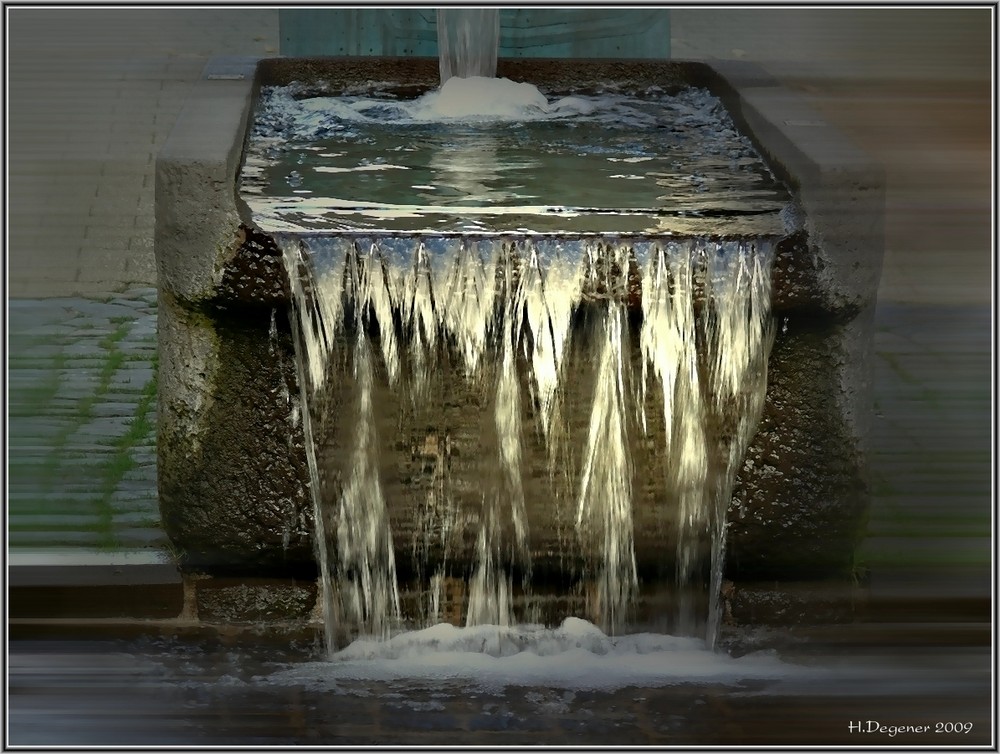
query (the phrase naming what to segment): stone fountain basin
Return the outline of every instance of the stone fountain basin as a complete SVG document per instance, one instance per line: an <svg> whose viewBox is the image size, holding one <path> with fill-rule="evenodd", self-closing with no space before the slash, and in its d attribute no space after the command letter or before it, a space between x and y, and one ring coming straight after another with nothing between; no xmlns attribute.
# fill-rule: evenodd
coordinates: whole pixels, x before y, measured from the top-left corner
<svg viewBox="0 0 1000 754"><path fill-rule="evenodd" d="M296 421L298 388L288 316L289 289L275 239L257 227L237 192L238 177L255 99L261 86L313 81L321 92L341 91L372 80L400 82L400 94L419 93L437 85L437 60L417 58L345 58L279 59L219 58L207 64L156 163L156 247L159 293L159 491L163 525L188 569L266 575L314 572L311 506L301 424ZM869 495L863 451L870 411L869 372L873 309L882 260L883 171L795 95L753 64L721 62L545 60L500 60L497 75L562 92L619 84L629 88L700 86L714 92L792 196L772 268L772 308L780 324L770 359L765 412L737 481L729 513L729 578L796 578L846 574L863 530ZM663 565L662 543L653 529L643 527L641 510L636 517L635 545L639 569L652 577ZM537 503L531 530L544 531L545 507ZM407 513L389 501L390 517L405 529ZM532 557L536 568L545 572L545 544Z"/></svg>

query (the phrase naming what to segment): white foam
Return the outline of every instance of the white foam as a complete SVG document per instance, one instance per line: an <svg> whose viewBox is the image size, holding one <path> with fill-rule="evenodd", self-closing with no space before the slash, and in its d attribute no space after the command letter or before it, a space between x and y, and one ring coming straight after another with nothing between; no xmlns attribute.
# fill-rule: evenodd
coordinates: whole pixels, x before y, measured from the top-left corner
<svg viewBox="0 0 1000 754"><path fill-rule="evenodd" d="M362 96L325 96L296 99L290 89L278 87L268 91L258 117L257 129L280 129L284 139L258 134L254 137L258 146L278 149L286 138L311 139L329 136L331 132L344 132L349 123L404 123L526 121L607 114L615 120L643 121L642 113L613 97L566 96L550 103L544 94L533 84L506 79L474 76L466 78L455 77L449 79L440 87L410 101Z"/></svg>
<svg viewBox="0 0 1000 754"><path fill-rule="evenodd" d="M486 120L517 121L577 115L590 115L607 106L601 99L568 96L551 103L537 87L527 82L516 82L506 78L491 78L474 76L469 78L451 77L437 90L427 93L405 108L414 120L425 121L454 120Z"/></svg>
<svg viewBox="0 0 1000 754"><path fill-rule="evenodd" d="M590 622L577 618L567 618L559 627L550 629L537 625L500 626L482 625L461 628L443 623L421 630L402 633L385 642L360 639L333 655L332 661L301 664L271 676L271 682L335 688L338 681L400 681L405 680L458 681L488 690L512 686L534 686L578 690L610 690L632 686L655 687L687 683L707 683L733 685L746 679L776 680L802 677L807 669L781 661L774 652L759 652L736 658L707 650L702 640L649 633L610 637Z"/></svg>
<svg viewBox="0 0 1000 754"><path fill-rule="evenodd" d="M534 113L549 111L549 103L539 89L530 83L513 81L506 78L489 78L473 76L468 78L451 77L437 90L425 94L414 103L412 113L414 118L419 120L464 119L477 117L495 119L519 119Z"/></svg>

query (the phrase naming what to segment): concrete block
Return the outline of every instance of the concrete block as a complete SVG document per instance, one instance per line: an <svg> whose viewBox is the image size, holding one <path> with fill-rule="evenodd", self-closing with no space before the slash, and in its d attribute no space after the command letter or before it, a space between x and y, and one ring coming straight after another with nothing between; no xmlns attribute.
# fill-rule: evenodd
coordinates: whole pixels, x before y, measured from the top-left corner
<svg viewBox="0 0 1000 754"><path fill-rule="evenodd" d="M235 252L241 219L235 193L236 178L242 147L242 135L246 131L251 99L253 65L249 61L216 71L209 62L204 78L192 87L183 110L157 158L156 175L156 231L155 238L159 285L179 298L194 302L208 299L221 281L223 270Z"/></svg>

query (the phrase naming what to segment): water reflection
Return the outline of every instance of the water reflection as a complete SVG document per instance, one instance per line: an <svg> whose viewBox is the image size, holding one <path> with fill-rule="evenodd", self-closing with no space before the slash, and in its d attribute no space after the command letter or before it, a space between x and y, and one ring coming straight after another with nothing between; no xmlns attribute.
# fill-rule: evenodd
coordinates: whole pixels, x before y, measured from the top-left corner
<svg viewBox="0 0 1000 754"><path fill-rule="evenodd" d="M216 640L139 639L131 641L19 641L11 643L7 742L12 746L254 746L335 745L646 746L838 745L843 746L988 746L991 734L988 648L923 651L908 658L871 648L851 661L833 654L813 656L806 674L789 680L744 678L722 684L711 680L653 687L630 686L606 691L583 686L552 688L545 684L487 688L466 678L356 679L339 676L331 665L322 675L310 647L245 642L240 649ZM860 733L849 730L849 722L875 720L885 726L926 725L933 732L936 720L969 723L968 733Z"/></svg>
<svg viewBox="0 0 1000 754"><path fill-rule="evenodd" d="M777 216L790 197L707 90L690 90L673 97L644 97L612 93L556 98L501 78L481 81L504 84L500 105L478 89L477 80L451 79L473 90L450 98L443 115L435 101L447 88L407 102L373 92L368 96L295 98L288 88L263 92L241 178L241 191L262 228L277 231L378 228L391 230L578 232L670 232L687 234L768 235L785 231Z"/></svg>

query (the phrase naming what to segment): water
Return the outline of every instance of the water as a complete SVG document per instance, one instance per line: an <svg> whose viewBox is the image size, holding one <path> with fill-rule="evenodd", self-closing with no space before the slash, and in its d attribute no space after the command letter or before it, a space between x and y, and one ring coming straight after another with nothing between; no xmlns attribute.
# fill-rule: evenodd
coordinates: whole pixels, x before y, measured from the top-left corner
<svg viewBox="0 0 1000 754"><path fill-rule="evenodd" d="M526 617L514 604L531 604L535 556L585 560L581 569L567 573L585 599L585 610L600 628L615 635L630 625L640 588L634 539L636 507L652 503L661 522L662 564L674 563L677 583L710 592L709 616L697 605L680 603L675 625L713 645L717 634L726 511L733 478L760 415L772 329L769 311L771 242L647 239L570 239L501 237L279 236L293 288L310 453L329 619L384 638L401 621L431 623L440 612L440 584L445 576L466 582L466 624L512 625ZM432 605L422 616L401 615L395 552L406 551L405 538L413 541L408 569ZM548 517L568 523L559 536L531 525ZM652 501L639 495L639 487L662 490ZM707 561L711 576L700 582Z"/></svg>
<svg viewBox="0 0 1000 754"><path fill-rule="evenodd" d="M373 747L596 747L857 747L859 742L905 749L990 747L993 716L990 647L955 646L961 635L937 622L919 627L937 637L934 642L900 650L898 621L884 625L874 643L871 632L829 652L814 647L807 667L780 661L771 651L735 657L705 651L696 640L652 635L609 637L581 621L570 620L549 630L539 626L511 628L435 626L380 642L361 641L323 662L309 649L262 643L258 636L244 641L150 638L10 641L8 737L12 747L131 749L156 746L208 748ZM967 722L958 733L858 734L846 722L876 720L893 728L938 720Z"/></svg>
<svg viewBox="0 0 1000 754"><path fill-rule="evenodd" d="M495 79L496 10L441 10L441 87L402 101L387 82L328 97L295 85L262 89L239 187L260 226L278 238L290 276L314 505L329 651L357 634L385 641L401 627L431 626L443 619L507 629L573 613L614 637L636 625L641 603L665 581L673 596L659 627L697 638L711 651L719 634L727 509L735 476L761 414L772 333L769 274L774 240L787 233L784 218L790 199L714 96L704 90L541 91L529 83Z"/></svg>
<svg viewBox="0 0 1000 754"><path fill-rule="evenodd" d="M495 77L499 42L499 8L450 8L437 10L437 33L439 52L440 81L443 86L453 77L467 78L472 77Z"/></svg>
<svg viewBox="0 0 1000 754"><path fill-rule="evenodd" d="M530 84L499 79L450 79L442 88L408 101L397 98L389 85L372 84L367 91L347 96L317 96L294 85L263 89L241 177L240 191L262 229L279 232L369 232L656 233L690 237L720 234L749 237L783 234L785 228L778 215L791 199L734 125L719 100L705 90L692 88L669 96L662 91L542 92Z"/></svg>
<svg viewBox="0 0 1000 754"><path fill-rule="evenodd" d="M570 617L551 629L540 625L458 627L443 623L400 634L385 642L361 639L334 654L335 675L327 663L301 664L271 676L270 683L300 683L330 691L350 681L403 681L415 679L435 683L460 681L480 693L497 693L508 686L574 690L613 690L630 687L654 687L708 682L735 686L748 680L809 680L821 674L783 661L772 651L753 652L738 659L708 651L702 642L694 638L642 633L610 637L588 621Z"/></svg>

